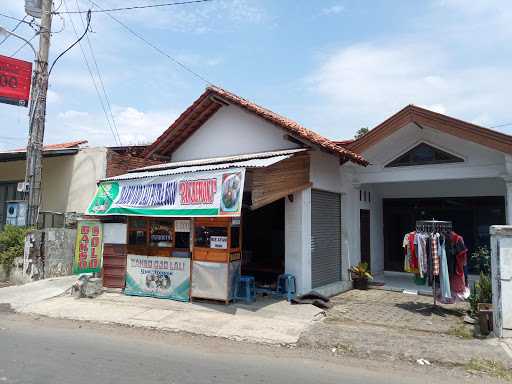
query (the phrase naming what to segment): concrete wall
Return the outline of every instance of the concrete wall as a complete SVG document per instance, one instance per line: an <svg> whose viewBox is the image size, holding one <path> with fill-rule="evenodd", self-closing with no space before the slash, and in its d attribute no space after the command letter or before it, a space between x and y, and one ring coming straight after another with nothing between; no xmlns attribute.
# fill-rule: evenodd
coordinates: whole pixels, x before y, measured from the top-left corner
<svg viewBox="0 0 512 384"><path fill-rule="evenodd" d="M0 162L0 182L14 182L23 181L25 176L25 161L14 161L12 162Z"/></svg>
<svg viewBox="0 0 512 384"><path fill-rule="evenodd" d="M43 158L42 193L41 209L46 211L61 212L76 212L83 213L95 194L97 181L105 176L106 168L106 148L100 147L96 148L82 148L77 154L64 156ZM25 161L0 162L0 181L23 181L25 177Z"/></svg>
<svg viewBox="0 0 512 384"><path fill-rule="evenodd" d="M47 228L43 230L34 230L29 232L25 240L25 245L24 256L15 260L14 265L8 277L4 271L0 271L0 280L8 280L16 284L22 284L41 279L70 275L72 274L72 268L76 237L76 229L62 228Z"/></svg>
<svg viewBox="0 0 512 384"><path fill-rule="evenodd" d="M172 155L172 161L178 161L243 154L293 148L298 148L296 144L284 139L285 131L246 111L237 106L226 106L217 111L206 123L186 140Z"/></svg>
<svg viewBox="0 0 512 384"><path fill-rule="evenodd" d="M44 230L44 240L43 251L45 263L44 270L44 278L48 278L61 276L72 275L72 269L76 237L76 229L58 228L48 228Z"/></svg>
<svg viewBox="0 0 512 384"><path fill-rule="evenodd" d="M311 290L311 188L293 194L293 203L289 199L285 199L285 272L293 274L296 278L297 288L298 293L302 294Z"/></svg>
<svg viewBox="0 0 512 384"><path fill-rule="evenodd" d="M494 317L493 315L494 327L494 333L499 337L512 337L512 226L492 226L490 231L491 235L491 255L493 303Z"/></svg>
<svg viewBox="0 0 512 384"><path fill-rule="evenodd" d="M66 212L76 212L83 213L87 209L88 205L94 196L96 191L98 180L104 178L106 174L107 162L107 149L104 147L83 148L74 156L70 169L68 188L64 192L67 197L66 208Z"/></svg>

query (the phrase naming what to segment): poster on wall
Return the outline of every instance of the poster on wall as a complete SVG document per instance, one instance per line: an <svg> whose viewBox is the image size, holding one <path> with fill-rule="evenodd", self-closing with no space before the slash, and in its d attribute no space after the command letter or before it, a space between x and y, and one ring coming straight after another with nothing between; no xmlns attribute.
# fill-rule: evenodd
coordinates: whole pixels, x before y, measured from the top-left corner
<svg viewBox="0 0 512 384"><path fill-rule="evenodd" d="M127 264L125 294L137 296L147 296L161 298L172 299L180 301L189 301L190 281L190 258L146 256L127 254Z"/></svg>
<svg viewBox="0 0 512 384"><path fill-rule="evenodd" d="M89 220L79 220L77 224L77 231L75 247L75 253L73 263L73 274L90 273L95 273L100 272L102 267L103 247L103 229L101 221Z"/></svg>
<svg viewBox="0 0 512 384"><path fill-rule="evenodd" d="M245 177L245 167L227 170L199 172L123 180L108 180L100 183L95 196L88 208L87 215L131 215L185 217L204 216L240 216L241 210Z"/></svg>

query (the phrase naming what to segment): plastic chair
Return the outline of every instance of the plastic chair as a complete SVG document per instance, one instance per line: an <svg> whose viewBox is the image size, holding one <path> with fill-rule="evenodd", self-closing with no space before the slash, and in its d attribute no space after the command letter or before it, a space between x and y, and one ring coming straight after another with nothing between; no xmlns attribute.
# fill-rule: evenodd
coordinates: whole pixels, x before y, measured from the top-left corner
<svg viewBox="0 0 512 384"><path fill-rule="evenodd" d="M296 280L294 275L287 273L278 276L277 283L277 288L276 293L283 296L287 297L288 302L289 301L296 296Z"/></svg>
<svg viewBox="0 0 512 384"><path fill-rule="evenodd" d="M235 295L235 300L244 300L248 304L254 302L256 299L256 295L255 278L252 276L240 276L239 282L236 287Z"/></svg>

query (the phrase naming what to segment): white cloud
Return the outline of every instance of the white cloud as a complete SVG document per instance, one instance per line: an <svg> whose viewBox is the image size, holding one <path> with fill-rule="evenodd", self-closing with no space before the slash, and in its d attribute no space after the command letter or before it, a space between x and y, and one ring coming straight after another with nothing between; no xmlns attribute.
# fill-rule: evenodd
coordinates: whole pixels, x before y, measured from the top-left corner
<svg viewBox="0 0 512 384"><path fill-rule="evenodd" d="M235 25L260 24L266 23L272 20L272 19L257 0L217 0L217 1L198 4L193 4L174 7L159 7L140 10L128 11L117 14L120 19L129 23L134 22L138 25L149 28L156 28L182 32L205 33L214 29L228 29ZM108 8L125 7L127 5L125 0L117 0L115 1L109 1L109 6L102 6L102 8ZM83 10L88 8L88 1L81 0Z"/></svg>
<svg viewBox="0 0 512 384"><path fill-rule="evenodd" d="M416 40L413 45L406 42L382 44L358 44L346 47L327 55L313 74L307 80L310 88L316 96L320 96L324 106L317 113L315 125L342 128L323 133L336 138L351 137L358 127L375 125L408 104L414 104L471 121L489 124L490 120L482 117L492 115L495 120L506 119L509 113L509 90L507 86L512 78L512 68L480 65L457 67L453 65L451 57L441 47L432 46L425 42Z"/></svg>
<svg viewBox="0 0 512 384"><path fill-rule="evenodd" d="M145 144L150 143L166 129L174 120L177 116L177 113L170 111L141 111L133 107L127 107L113 106L112 111L117 127L121 141L123 145L138 144ZM49 133L50 137L47 141L56 142L63 141L61 136L64 131L68 139L87 139L90 145L116 145L113 134L111 131L104 115L98 112L92 113L83 111L69 110L57 114L57 120L52 126L60 128ZM58 140L55 136L59 136Z"/></svg>
<svg viewBox="0 0 512 384"><path fill-rule="evenodd" d="M346 8L342 5L340 4L336 4L331 6L323 8L320 12L321 15L336 15L342 13L345 9Z"/></svg>
<svg viewBox="0 0 512 384"><path fill-rule="evenodd" d="M52 90L48 89L47 94L47 102L50 104L56 104L61 102L62 100L62 98L60 94L59 93Z"/></svg>

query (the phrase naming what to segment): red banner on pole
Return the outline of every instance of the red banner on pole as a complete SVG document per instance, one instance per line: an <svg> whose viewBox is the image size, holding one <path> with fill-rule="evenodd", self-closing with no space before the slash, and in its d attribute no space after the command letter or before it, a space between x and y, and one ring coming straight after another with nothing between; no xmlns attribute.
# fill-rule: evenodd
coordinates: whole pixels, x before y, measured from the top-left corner
<svg viewBox="0 0 512 384"><path fill-rule="evenodd" d="M32 73L32 63L0 55L0 103L4 103L22 106L28 106L30 92Z"/></svg>

